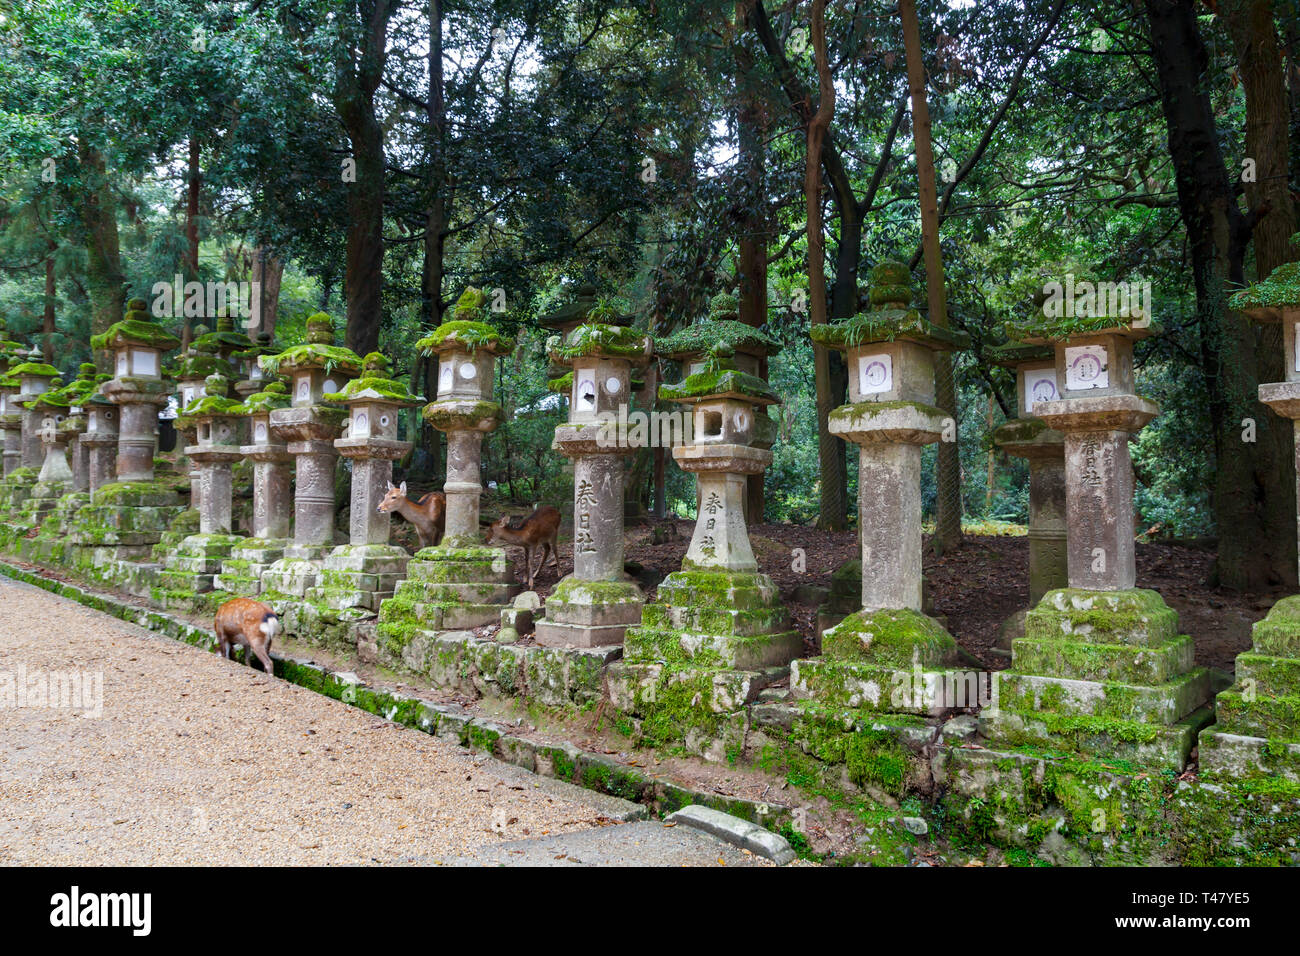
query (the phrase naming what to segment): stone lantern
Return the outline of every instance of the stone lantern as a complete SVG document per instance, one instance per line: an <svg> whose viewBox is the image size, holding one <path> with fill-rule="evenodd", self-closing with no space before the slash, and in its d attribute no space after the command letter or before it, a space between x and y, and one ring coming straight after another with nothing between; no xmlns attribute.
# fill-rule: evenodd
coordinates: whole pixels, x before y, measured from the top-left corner
<svg viewBox="0 0 1300 956"><path fill-rule="evenodd" d="M162 376L162 355L179 344L179 340L159 326L146 310L146 303L141 299L131 299L125 319L91 340L93 349L109 351L113 357L114 378L102 385L101 392L121 408L117 473L119 482L153 483L159 409L166 405L171 386Z"/></svg>
<svg viewBox="0 0 1300 956"><path fill-rule="evenodd" d="M775 583L759 570L749 540L744 513L748 476L761 474L772 459L771 451L753 446L758 409L781 401L765 380L735 367L733 349L728 341L716 343L697 370L680 384L661 388L659 396L691 408L694 423L687 442L672 449L679 466L697 476L699 506L694 533L680 572L671 573L659 586L656 602L645 606L639 626L628 629L624 645L624 664L610 665L610 697L621 710L649 719L678 686L709 687L697 705L731 725L743 721L743 707L802 650L802 636L790 626Z"/></svg>
<svg viewBox="0 0 1300 956"><path fill-rule="evenodd" d="M240 447L243 457L253 463L252 536L237 540L214 583L215 588L243 595L258 594L262 588L262 575L283 557L290 533L293 502L290 467L292 458L283 442L278 441L270 424L271 412L290 407L287 387L282 381L262 378L263 391L245 395L241 408L248 419L248 435L250 443Z"/></svg>
<svg viewBox="0 0 1300 956"><path fill-rule="evenodd" d="M5 479L16 469L21 466L22 448L21 426L22 420L22 410L17 401L21 388L21 381L6 369L0 376L0 427L3 431L3 472ZM16 367L21 362L15 357L10 357L8 361L9 368Z"/></svg>
<svg viewBox="0 0 1300 956"><path fill-rule="evenodd" d="M60 428L69 415L69 402L56 378L49 381L50 389L25 404L29 411L38 415L40 424L37 434L42 450L42 464L31 494L23 504L21 523L30 526L36 526L71 486L73 476L67 461L67 433Z"/></svg>
<svg viewBox="0 0 1300 956"><path fill-rule="evenodd" d="M336 547L324 561L320 584L308 592L308 597L332 608L364 607L378 612L381 600L391 597L410 560L404 548L389 543L391 514L377 510L391 483L393 462L411 450L413 444L399 439L399 410L423 403L423 399L410 394L405 384L392 378L390 361L377 352L365 356L362 376L348 383L340 392L325 396L349 408L349 425L346 437L334 441L339 454L351 461L350 543Z"/></svg>
<svg viewBox="0 0 1300 956"><path fill-rule="evenodd" d="M701 373L709 363L711 348L720 342L726 342L734 349L733 364L738 371L760 378L764 377L768 358L781 350L780 342L760 328L748 325L738 320L739 309L736 297L728 293L720 293L712 298L707 318L682 327L656 340L656 355L681 363L684 378Z"/></svg>
<svg viewBox="0 0 1300 956"><path fill-rule="evenodd" d="M230 365L218 355L214 347L203 348L196 339L177 364L176 368L178 416L176 426L180 439L176 464L181 471L188 474L190 479L190 508L197 510L201 507L201 484L198 468L189 459L187 449L197 443L194 420L184 415L184 410L206 394L205 387L206 379L213 374L228 376L230 372Z"/></svg>
<svg viewBox="0 0 1300 956"><path fill-rule="evenodd" d="M439 385L436 400L423 407L423 419L448 436L445 533L439 545L421 549L407 567L407 578L397 585L395 599L380 607L379 639L405 644L411 627L433 630L473 628L499 621L501 609L519 592L504 548L484 545L479 523L481 484L480 469L482 437L496 428L504 412L493 399L494 360L513 351L514 343L485 321L485 298L480 290L468 288L458 300L452 319L416 344L422 352L439 357Z"/></svg>
<svg viewBox="0 0 1300 956"><path fill-rule="evenodd" d="M993 363L1012 370L1016 377L1016 417L1004 423L994 432L993 439L996 445L1010 455L1027 459L1029 467L1029 604L1034 606L1047 591L1066 586L1066 517L1064 455L1064 434L1046 425L1033 411L1035 403L1055 401L1059 397L1054 349L1048 346L1012 343L993 350L990 357Z"/></svg>
<svg viewBox="0 0 1300 956"><path fill-rule="evenodd" d="M859 446L859 533L861 553L861 609L822 634L822 658L793 662L790 683L794 695L829 705L918 714L935 714L945 708L937 693L956 658L957 644L940 623L923 612L922 561L921 446L955 436L955 424L948 414L935 406L934 353L967 347L966 335L930 324L911 305L910 274L905 264L884 261L872 268L871 310L839 322L813 327L812 338L820 345L846 352L850 403L830 413L830 432ZM896 694L879 691L901 685L909 692Z"/></svg>
<svg viewBox="0 0 1300 956"><path fill-rule="evenodd" d="M545 617L536 622L535 638L540 645L590 647L621 643L627 628L640 620L644 598L639 588L624 572L624 459L645 443L633 439L627 428L633 368L644 368L654 351L650 336L636 329L590 321L548 341L548 352L553 362L573 369L568 423L557 426L553 446L574 462L574 572L559 582L546 600Z"/></svg>
<svg viewBox="0 0 1300 956"><path fill-rule="evenodd" d="M79 442L87 451L88 491L93 495L101 487L115 480L116 453L119 438L118 427L119 409L97 391L83 402L88 424Z"/></svg>
<svg viewBox="0 0 1300 956"><path fill-rule="evenodd" d="M91 363L82 363L77 379L64 390L69 403L68 416L60 427L68 436L69 463L72 473L72 490L80 494L89 491L89 449L81 442L88 426L86 403L97 390L98 386L108 376L99 377L95 366Z"/></svg>
<svg viewBox="0 0 1300 956"><path fill-rule="evenodd" d="M361 371L361 358L349 349L336 345L333 324L329 316L321 312L307 319L307 343L291 347L276 356L263 356L258 360L264 370L287 377L291 406L270 411L269 428L276 439L283 442L295 461L294 536L283 557L264 576L264 587L302 596L315 584L320 562L334 547L336 438L341 437L347 418L346 410L326 401L325 396L339 392L345 384Z"/></svg>
<svg viewBox="0 0 1300 956"><path fill-rule="evenodd" d="M1300 659L1300 596L1292 595L1277 601L1264 618L1253 625L1251 650L1237 655L1233 685L1215 698L1215 724L1201 734L1199 771L1213 778L1247 778L1270 777L1300 784ZM1256 322L1281 324L1284 353L1284 382L1259 384L1258 399L1279 415L1292 420L1296 436L1296 458L1300 462L1300 350L1296 344L1300 330L1300 262L1281 264L1267 278L1231 296L1230 306ZM1297 479L1297 499L1300 504L1300 479Z"/></svg>
<svg viewBox="0 0 1300 956"><path fill-rule="evenodd" d="M39 396L51 390L53 381L59 374L54 367L41 361L41 350L34 347L26 361L11 369L9 374L20 381L20 391L17 400L22 412L22 422L21 467L38 470L42 465L44 457L41 435L42 419L41 412L32 405Z"/></svg>
<svg viewBox="0 0 1300 956"><path fill-rule="evenodd" d="M259 363L261 356L277 354L279 350L274 346L271 334L267 332L259 332L255 342L250 348L232 353L231 358L239 363L241 379L235 383L235 391L242 397L246 397L262 390L271 379Z"/></svg>
<svg viewBox="0 0 1300 956"><path fill-rule="evenodd" d="M194 430L197 444L187 447L185 452L197 465L200 480L199 531L184 538L165 559L162 580L165 587L181 591L207 592L214 588L214 577L241 539L233 534L232 507L233 501L232 464L242 459L242 445L245 439L246 421L243 406L230 397L230 378L214 373L205 380L204 395L193 400L183 411L182 427Z"/></svg>
<svg viewBox="0 0 1300 956"><path fill-rule="evenodd" d="M1038 747L1144 762L1170 770L1181 770L1195 741L1209 689L1208 671L1193 667L1191 639L1178 634L1177 615L1155 591L1136 588L1133 489L1128 440L1158 413L1158 407L1135 393L1133 343L1153 332L1148 316L1039 317L1014 335L1025 344L1050 344L1054 350L1059 399L1033 402L1032 413L1064 436L1068 587L1048 591L1026 616L1025 636L1012 642L1012 668L999 674L997 707L986 708L979 718L980 733L995 744Z"/></svg>

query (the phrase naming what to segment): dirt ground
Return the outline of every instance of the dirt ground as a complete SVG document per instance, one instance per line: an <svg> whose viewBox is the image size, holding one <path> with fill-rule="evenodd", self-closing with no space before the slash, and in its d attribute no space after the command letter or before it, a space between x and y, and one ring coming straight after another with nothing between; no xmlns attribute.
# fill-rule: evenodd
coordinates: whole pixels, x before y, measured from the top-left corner
<svg viewBox="0 0 1300 956"><path fill-rule="evenodd" d="M992 652L1001 622L1028 603L1028 538L1008 536L967 536L961 548L936 559L927 543L923 563L936 609L964 649L992 669L1006 668L1009 660ZM1236 655L1250 647L1250 628L1285 591L1245 594L1206 586L1214 552L1203 548L1169 543L1137 544L1137 585L1157 590L1179 614L1181 629L1195 639L1197 663L1231 672ZM778 583L796 627L804 634L811 654L816 605L798 603L800 585L828 587L833 570L857 556L856 532L827 532L802 526L765 524L751 528L751 541L761 569ZM628 527L626 560L641 567L638 580L651 598L661 577L680 568L694 526L692 521L672 520ZM543 598L562 576L572 571L571 547L561 534L558 576L550 563L537 578L536 587ZM652 543L655 525L671 525L676 529L663 544ZM517 576L523 581L522 550L511 549ZM795 571L795 548L803 549L807 570ZM410 529L395 524L395 540Z"/></svg>

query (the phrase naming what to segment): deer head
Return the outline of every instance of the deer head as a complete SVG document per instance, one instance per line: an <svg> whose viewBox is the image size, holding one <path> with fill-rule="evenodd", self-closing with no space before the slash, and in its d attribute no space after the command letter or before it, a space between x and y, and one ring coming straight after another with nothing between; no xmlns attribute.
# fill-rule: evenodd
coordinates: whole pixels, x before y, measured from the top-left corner
<svg viewBox="0 0 1300 956"><path fill-rule="evenodd" d="M394 486L390 481L386 494L377 507L378 513L387 513L396 510L406 499L407 486L404 480L400 486Z"/></svg>

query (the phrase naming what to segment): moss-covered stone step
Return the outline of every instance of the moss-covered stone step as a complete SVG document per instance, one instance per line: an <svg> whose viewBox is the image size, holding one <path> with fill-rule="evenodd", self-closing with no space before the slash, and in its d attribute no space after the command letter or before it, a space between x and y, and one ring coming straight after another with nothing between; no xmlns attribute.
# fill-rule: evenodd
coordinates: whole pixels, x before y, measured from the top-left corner
<svg viewBox="0 0 1300 956"><path fill-rule="evenodd" d="M406 575L408 580L433 584L469 581L487 581L508 583L513 581L508 560L501 554L490 558L471 560L426 560L417 556L407 564ZM419 554L426 554L431 549L426 549Z"/></svg>
<svg viewBox="0 0 1300 956"><path fill-rule="evenodd" d="M871 712L936 716L955 708L975 707L985 702L989 695L981 686L979 673L917 666L910 669L872 663L832 660L824 657L792 660L790 688L795 699L813 701L825 707L842 708Z"/></svg>
<svg viewBox="0 0 1300 956"><path fill-rule="evenodd" d="M1300 743L1272 740L1256 736L1227 732L1217 723L1202 733L1199 740L1199 769L1201 774L1212 779L1241 780L1260 777L1277 778L1300 784Z"/></svg>
<svg viewBox="0 0 1300 956"><path fill-rule="evenodd" d="M767 575L753 573L696 570L672 572L660 584L657 591L657 603L670 606L727 608L741 610L769 609L780 606L779 590Z"/></svg>
<svg viewBox="0 0 1300 956"><path fill-rule="evenodd" d="M459 602L483 605L501 605L508 604L518 590L516 585L486 581L481 582L443 583L421 582L419 589L419 593L425 601L437 603L446 602Z"/></svg>
<svg viewBox="0 0 1300 956"><path fill-rule="evenodd" d="M646 605L642 613L641 624L652 628L677 629L719 635L749 636L788 630L789 615L784 607L756 608L741 609L713 604L698 606L673 605L662 603L662 596L659 601Z"/></svg>
<svg viewBox="0 0 1300 956"><path fill-rule="evenodd" d="M1215 704L1218 725L1225 732L1289 742L1300 742L1300 695L1286 695L1278 696L1259 693L1257 689L1249 691L1239 683L1218 695Z"/></svg>
<svg viewBox="0 0 1300 956"><path fill-rule="evenodd" d="M641 717L649 717L661 712L665 706L681 706L682 710L716 715L734 712L755 700L761 690L786 676L784 667L761 671L747 671L699 666L673 666L664 664L619 662L610 665L607 678L611 703L621 712ZM677 716L686 724L691 723L690 714L684 713Z"/></svg>
<svg viewBox="0 0 1300 956"><path fill-rule="evenodd" d="M787 630L777 633L764 633L748 636L707 633L640 626L629 628L624 640L624 659L637 662L693 662L697 665L752 670L785 665L803 650L802 636L797 631Z"/></svg>
<svg viewBox="0 0 1300 956"><path fill-rule="evenodd" d="M913 609L881 609L872 611L863 610L850 615L822 635L822 652L827 660L859 663L894 669L909 669L915 665L925 669L940 669L955 662L957 651L956 641L937 620Z"/></svg>
<svg viewBox="0 0 1300 956"><path fill-rule="evenodd" d="M1019 712L1001 706L981 713L978 720L979 732L996 747L1039 748L1053 755L1128 761L1181 772L1196 741L1197 732L1214 718L1212 707L1202 707L1172 725L1165 726L1115 718L1040 712Z"/></svg>
<svg viewBox="0 0 1300 956"><path fill-rule="evenodd" d="M142 507L179 508L181 504L180 498L172 486L164 482L117 482L101 486L92 496L93 506L136 508Z"/></svg>
<svg viewBox="0 0 1300 956"><path fill-rule="evenodd" d="M320 569L319 563L303 559L286 557L277 561L262 574L262 590L273 590L305 599L307 590L315 585Z"/></svg>
<svg viewBox="0 0 1300 956"><path fill-rule="evenodd" d="M1300 659L1281 657L1250 652L1244 652L1236 657L1235 670L1236 682L1244 688L1249 687L1257 696L1287 696L1300 695Z"/></svg>
<svg viewBox="0 0 1300 956"><path fill-rule="evenodd" d="M1139 589L1111 592L1065 588L1049 591L1035 607L1029 610L1026 620L1025 638L1044 640L1061 639L1094 644L1124 644L1142 646L1162 646L1177 637L1177 615L1154 590Z"/></svg>
<svg viewBox="0 0 1300 956"><path fill-rule="evenodd" d="M1274 605L1263 620L1256 622L1252 629L1252 645L1255 653L1286 658L1300 658L1300 595L1283 598Z"/></svg>
<svg viewBox="0 0 1300 956"><path fill-rule="evenodd" d="M1013 641L1013 669L1022 673L1095 681L1108 681L1129 684L1161 684L1191 669L1194 661L1194 641L1189 635L1182 635L1164 643L1152 646L1124 644L1098 644L1060 639L1018 638Z"/></svg>
<svg viewBox="0 0 1300 956"><path fill-rule="evenodd" d="M1081 715L1169 725L1203 705L1209 697L1209 672L1204 668L1198 668L1158 685L1142 685L1052 677L1004 671L998 675L998 705L1004 708L1028 712L1045 711L1063 715Z"/></svg>

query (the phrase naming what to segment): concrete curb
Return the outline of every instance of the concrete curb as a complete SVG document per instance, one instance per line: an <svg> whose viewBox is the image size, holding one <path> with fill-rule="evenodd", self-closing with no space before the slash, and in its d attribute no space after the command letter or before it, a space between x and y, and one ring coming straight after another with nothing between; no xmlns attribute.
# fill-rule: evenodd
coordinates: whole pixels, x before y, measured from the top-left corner
<svg viewBox="0 0 1300 956"><path fill-rule="evenodd" d="M735 847L747 850L783 866L796 859L796 854L784 838L755 824L723 812L701 805L690 805L669 815L665 821L694 828L710 834Z"/></svg>
<svg viewBox="0 0 1300 956"><path fill-rule="evenodd" d="M456 704L443 704L364 684L353 672L330 670L311 660L286 657L272 653L277 678L332 698L392 722L436 736L555 781L576 786L604 797L601 809L608 817L624 822L647 818L651 813L670 813L689 807L698 810L709 809L727 819L742 823L746 818L774 827L793 818L790 807L697 790L624 764L606 755L587 752L566 741L558 743L539 742L513 735L506 726L474 715ZM217 650L212 632L166 613L128 603L111 594L91 590L15 566L0 557L0 575L42 589L163 636L211 651ZM754 824L747 825L778 840L785 841Z"/></svg>

